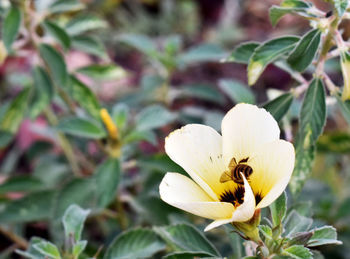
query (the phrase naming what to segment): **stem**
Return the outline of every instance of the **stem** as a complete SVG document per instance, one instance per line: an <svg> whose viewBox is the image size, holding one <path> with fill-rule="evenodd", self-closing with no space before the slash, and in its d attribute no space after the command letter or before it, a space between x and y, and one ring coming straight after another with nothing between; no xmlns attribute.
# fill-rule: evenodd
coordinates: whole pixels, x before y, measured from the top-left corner
<svg viewBox="0 0 350 259"><path fill-rule="evenodd" d="M72 169L74 175L77 176L81 176L79 166L77 160L76 160L74 151L70 143L66 137L63 133L58 133L58 140L63 151ZM58 120L53 112L49 106L45 111L45 114L47 118L51 125L56 125L58 124Z"/></svg>
<svg viewBox="0 0 350 259"><path fill-rule="evenodd" d="M336 33L339 22L339 17L335 17L333 21L331 23L329 27L329 30L323 42L322 47L317 64L315 73L316 77L322 77L324 69L324 64L327 58L328 53L330 49L333 45L333 40L334 36Z"/></svg>
<svg viewBox="0 0 350 259"><path fill-rule="evenodd" d="M8 230L7 230L0 226L0 233L2 234L19 246L21 248L26 250L29 246L29 244L26 240L12 232Z"/></svg>

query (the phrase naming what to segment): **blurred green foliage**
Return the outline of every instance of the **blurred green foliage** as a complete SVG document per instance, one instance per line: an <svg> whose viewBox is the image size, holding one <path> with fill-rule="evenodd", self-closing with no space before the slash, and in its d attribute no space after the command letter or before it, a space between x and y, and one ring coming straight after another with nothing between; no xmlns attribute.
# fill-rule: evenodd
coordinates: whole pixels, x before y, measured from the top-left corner
<svg viewBox="0 0 350 259"><path fill-rule="evenodd" d="M244 258L247 245L228 225L204 235L202 231L207 222L165 204L159 197L158 185L166 172L186 173L165 155L163 146L165 137L174 129L188 123L203 123L220 131L222 117L234 104L242 102L256 104L270 111L280 125L283 137L295 143L297 160L288 201L284 195L265 212L260 229L262 239L282 255L273 258L311 258L313 252L314 258L348 258L350 243L350 195L349 191L350 103L341 101L339 89L328 88L330 78L314 74L325 30L316 26L311 30L297 18L285 14L300 15L312 22L318 17L326 18L326 12L318 11L310 2L288 0L271 7L273 1L193 1L189 0L137 1L106 0L102 1L56 0L16 1L2 0L0 6L1 39L0 56L0 258L18 258L19 254L28 258L168 258ZM338 85L342 83L336 54L325 61L326 72ZM334 16L349 17L347 1L334 0ZM338 244L336 228L343 246L319 246L327 244ZM106 108L111 120L101 115L101 108ZM291 32L296 36L274 36L281 35Z"/></svg>

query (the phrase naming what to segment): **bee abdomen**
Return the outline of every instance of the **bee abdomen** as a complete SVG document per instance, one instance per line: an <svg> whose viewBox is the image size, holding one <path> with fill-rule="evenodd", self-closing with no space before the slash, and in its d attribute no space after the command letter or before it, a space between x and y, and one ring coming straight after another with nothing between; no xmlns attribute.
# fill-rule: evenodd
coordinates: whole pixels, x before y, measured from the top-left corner
<svg viewBox="0 0 350 259"><path fill-rule="evenodd" d="M234 180L236 183L240 184L244 184L243 178L242 178L241 174L242 172L246 179L250 178L249 177L253 172L252 168L248 165L244 164L238 164L235 168L233 172Z"/></svg>

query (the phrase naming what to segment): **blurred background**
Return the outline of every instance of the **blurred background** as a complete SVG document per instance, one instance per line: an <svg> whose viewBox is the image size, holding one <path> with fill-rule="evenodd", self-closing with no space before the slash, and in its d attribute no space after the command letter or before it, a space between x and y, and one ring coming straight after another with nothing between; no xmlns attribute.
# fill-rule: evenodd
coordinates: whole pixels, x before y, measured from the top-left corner
<svg viewBox="0 0 350 259"><path fill-rule="evenodd" d="M203 123L220 131L221 120L226 112L237 103L244 102L261 105L299 84L289 74L274 65L269 65L254 87L247 87L246 64L221 63L239 43L247 41L264 41L284 34L301 35L310 29L308 22L299 17L287 15L273 28L268 15L270 6L282 2L278 0L124 0L82 0L83 8L61 9L48 15L45 10L52 0L29 1L23 20L24 24L45 18L66 28L69 38L69 47L65 46L64 38L52 36L49 25L35 27L35 38L27 41L25 29L13 45L14 53L10 53L0 66L0 118L4 117L15 99L23 89L32 88L38 78L33 75L33 68L38 65L43 51L37 48L38 42L51 45L62 53L67 71L74 76L73 83L84 86L73 93L71 100L64 100L64 94L48 94L50 100L38 107L33 96L24 107L19 105L9 119L17 122L10 136L0 136L0 258L21 258L12 252L19 247L9 233L13 233L24 242L34 235L61 243L62 228L59 221L66 207L74 203L93 210L86 224L84 235L89 242L86 254L92 257L101 246L106 246L120 231L137 226L157 226L177 222L193 222L202 229L208 222L168 206L159 199L158 185L167 171L183 171L164 154L164 138L173 130L188 123ZM332 99L327 100L328 117L325 132L319 140L312 176L298 196L289 196L289 204L305 217L314 216L314 224L328 224L336 227L343 245L321 248L325 258L350 258L350 171L350 137L348 125ZM118 191L111 196L102 206L93 192L106 186L86 181L95 176L99 167L112 152L114 145L106 136L109 132L104 127L99 116L99 108L107 108L117 126L123 141L121 149L121 170L118 180ZM301 100L294 100L291 108L280 124L283 137L293 142ZM224 228L206 234L226 255L234 253L240 258L236 248L231 247L228 240L218 242ZM339 63L332 59L326 63L327 72L336 84L342 85ZM75 125L72 116L80 117L103 126L86 131ZM2 22L11 2L7 0L0 0L0 17ZM311 1L326 13L329 9L328 3L321 1ZM346 36L350 34L349 22L344 22L341 26ZM312 71L305 71L305 78L311 78Z"/></svg>

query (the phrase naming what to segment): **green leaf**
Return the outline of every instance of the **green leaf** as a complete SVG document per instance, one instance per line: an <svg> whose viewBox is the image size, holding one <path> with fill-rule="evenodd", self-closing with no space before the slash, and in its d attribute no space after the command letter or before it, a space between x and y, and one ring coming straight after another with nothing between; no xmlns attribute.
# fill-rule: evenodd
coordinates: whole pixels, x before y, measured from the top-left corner
<svg viewBox="0 0 350 259"><path fill-rule="evenodd" d="M12 101L7 108L0 121L0 130L6 131L13 134L16 133L24 117L25 113L27 109L29 93L30 93L30 89L28 88L23 90L12 100Z"/></svg>
<svg viewBox="0 0 350 259"><path fill-rule="evenodd" d="M148 229L140 229L135 229L124 232L115 238L110 245L107 250L104 256L104 259L113 259L136 258L134 259L151 257L156 253L164 249L165 249L165 245L160 239L152 230Z"/></svg>
<svg viewBox="0 0 350 259"><path fill-rule="evenodd" d="M212 61L216 62L220 60L226 56L227 55L226 53L220 46L212 44L204 44L197 46L190 49L186 52L182 54L178 57L178 63L182 65L189 65L194 63L203 62L208 62Z"/></svg>
<svg viewBox="0 0 350 259"><path fill-rule="evenodd" d="M106 133L104 129L96 122L91 119L86 119L75 117L69 117L71 118L66 118L60 121L56 128L59 131L76 136L81 137L96 139L100 139L106 137Z"/></svg>
<svg viewBox="0 0 350 259"><path fill-rule="evenodd" d="M103 59L107 60L109 59L105 48L102 42L97 38L93 36L87 35L80 35L72 38L72 47L78 50L94 55Z"/></svg>
<svg viewBox="0 0 350 259"><path fill-rule="evenodd" d="M287 196L286 192L285 192L281 194L279 198L270 205L270 210L272 218L273 225L275 226L279 226L282 222L286 214L287 208Z"/></svg>
<svg viewBox="0 0 350 259"><path fill-rule="evenodd" d="M324 227L316 228L317 229L313 230L313 234L307 245L309 247L314 247L323 245L334 244L340 245L342 242L337 240L337 233L335 228L331 226L322 226Z"/></svg>
<svg viewBox="0 0 350 259"><path fill-rule="evenodd" d="M322 81L316 77L308 88L303 101L300 114L299 130L297 138L296 159L296 163L290 185L292 192L295 193L299 191L310 174L311 172L311 167L314 155L314 147L318 137L319 137L323 130L324 125L326 121L326 114L325 91Z"/></svg>
<svg viewBox="0 0 350 259"><path fill-rule="evenodd" d="M346 11L349 5L349 0L333 0L335 8L340 18L341 17L342 17Z"/></svg>
<svg viewBox="0 0 350 259"><path fill-rule="evenodd" d="M91 178L87 179L82 179L76 178L78 179L74 179L63 186L57 195L58 199L57 198L54 214L53 220L57 220L58 224L62 223L58 220L63 216L70 205L75 204L83 208L96 208L96 183Z"/></svg>
<svg viewBox="0 0 350 259"><path fill-rule="evenodd" d="M56 259L60 259L61 257L57 247L53 244L51 242L45 241L40 241L42 242L33 245L34 250L35 249L42 254L49 258Z"/></svg>
<svg viewBox="0 0 350 259"><path fill-rule="evenodd" d="M314 29L305 34L301 39L298 44L288 58L287 61L293 69L302 72L311 64L315 56L319 46L321 38L321 31L317 29Z"/></svg>
<svg viewBox="0 0 350 259"><path fill-rule="evenodd" d="M308 231L304 232L298 232L292 235L291 234L291 239L288 241L287 246L297 245L301 245L305 246L308 242L312 236L313 234L312 232Z"/></svg>
<svg viewBox="0 0 350 259"><path fill-rule="evenodd" d="M14 136L15 135L7 131L0 130L0 149L6 147L12 140Z"/></svg>
<svg viewBox="0 0 350 259"><path fill-rule="evenodd" d="M208 254L204 253L194 252L176 252L167 255L161 258L164 259L185 259L204 258L208 258ZM212 258L214 257L209 257Z"/></svg>
<svg viewBox="0 0 350 259"><path fill-rule="evenodd" d="M313 259L312 254L309 249L301 245L294 245L283 250L282 254L290 257L296 259Z"/></svg>
<svg viewBox="0 0 350 259"><path fill-rule="evenodd" d="M55 49L51 46L47 44L42 44L40 45L39 46L39 51L41 56L45 62L48 66L50 71L50 73L54 81L54 83L56 83L61 87L67 87L68 83L68 79L69 79L66 65L63 56Z"/></svg>
<svg viewBox="0 0 350 259"><path fill-rule="evenodd" d="M304 142L304 147L311 145L315 142L322 132L326 121L326 113L325 90L323 84L321 80L316 78L311 83L306 92L301 109L300 116L300 131L301 135L300 137Z"/></svg>
<svg viewBox="0 0 350 259"><path fill-rule="evenodd" d="M6 15L3 22L2 31L2 38L5 46L8 52L11 52L11 47L13 43L17 37L20 27L21 23L21 14L20 10L17 6L13 5L12 6Z"/></svg>
<svg viewBox="0 0 350 259"><path fill-rule="evenodd" d="M83 241L78 241L73 247L73 253L72 253L75 258L79 258L79 255L84 251L86 247L88 242L85 240L81 240Z"/></svg>
<svg viewBox="0 0 350 259"><path fill-rule="evenodd" d="M311 226L313 221L311 218L309 218L302 216L295 211L293 210L292 212L288 214L287 218L286 218L284 223L285 233L287 237L291 237L294 234L300 232L304 232L308 230Z"/></svg>
<svg viewBox="0 0 350 259"><path fill-rule="evenodd" d="M179 251L186 251L206 253L211 256L220 256L219 252L215 248L204 235L193 226L188 224L178 224L174 225L165 227L157 227L156 232L168 243Z"/></svg>
<svg viewBox="0 0 350 259"><path fill-rule="evenodd" d="M293 94L291 93L285 93L274 99L268 102L263 105L263 108L270 112L277 122L279 122L288 111L293 101Z"/></svg>
<svg viewBox="0 0 350 259"><path fill-rule="evenodd" d="M225 62L233 62L245 64L248 64L249 62L250 57L251 57L255 50L260 44L256 42L246 42L241 44L236 47L235 48L229 57L222 61Z"/></svg>
<svg viewBox="0 0 350 259"><path fill-rule="evenodd" d="M42 68L38 66L34 67L33 72L35 91L34 99L33 100L30 111L30 117L32 118L36 118L50 103L52 99L54 94L54 90L51 79L50 78L46 71Z"/></svg>
<svg viewBox="0 0 350 259"><path fill-rule="evenodd" d="M78 206L74 204L69 206L67 210L66 210L62 219L62 222L64 227L66 240L71 240L72 237L75 243L79 241L80 241L82 232L83 230L84 223L87 217L90 212L90 210L85 210Z"/></svg>
<svg viewBox="0 0 350 259"><path fill-rule="evenodd" d="M153 131L149 130L133 130L127 134L123 139L123 143L126 144L128 144L134 142L142 141L146 141L154 145L157 145L157 137Z"/></svg>
<svg viewBox="0 0 350 259"><path fill-rule="evenodd" d="M119 103L113 107L112 113L112 117L114 121L118 128L118 129L122 129L127 125L129 114L129 108L126 104L122 103Z"/></svg>
<svg viewBox="0 0 350 259"><path fill-rule="evenodd" d="M233 102L237 103L241 103L241 102L245 103L254 104L256 100L253 92L246 86L238 81L234 80L230 80L226 79L228 80L220 80L219 82L219 86L220 88Z"/></svg>
<svg viewBox="0 0 350 259"><path fill-rule="evenodd" d="M272 239L272 230L269 226L265 225L260 225L259 228L260 233L262 233L265 238L265 239L270 240Z"/></svg>
<svg viewBox="0 0 350 259"><path fill-rule="evenodd" d="M87 66L78 69L76 72L83 74L96 80L115 80L120 79L125 77L126 73L124 69L119 66L113 65L104 65L95 64Z"/></svg>
<svg viewBox="0 0 350 259"><path fill-rule="evenodd" d="M255 50L249 61L248 68L248 81L249 85L253 85L257 81L259 77L266 67L269 64L275 61L283 55L291 51L295 46L299 39L299 37L291 36L286 36L284 37L276 38L268 41L262 44L258 47Z"/></svg>
<svg viewBox="0 0 350 259"><path fill-rule="evenodd" d="M33 221L46 220L50 218L52 213L51 208L54 203L55 193L51 191L42 191L38 192L32 193L20 199L6 202L4 206L0 210L0 222L4 223L10 223L29 222Z"/></svg>
<svg viewBox="0 0 350 259"><path fill-rule="evenodd" d="M313 163L315 156L315 148L316 147L312 146L305 148L303 147L303 143L297 143L296 150L295 164L291 180L289 185L290 189L294 195L295 194L298 193L301 189L303 185L303 184L307 178L311 173Z"/></svg>
<svg viewBox="0 0 350 259"><path fill-rule="evenodd" d="M169 111L164 107L159 105L151 105L153 106L149 106L139 113L136 117L136 128L138 131L142 131L154 129L159 128L168 124L172 122L176 119L176 115L173 113Z"/></svg>
<svg viewBox="0 0 350 259"><path fill-rule="evenodd" d="M68 34L74 36L79 35L85 32L98 29L105 28L107 27L107 23L105 21L98 17L93 15L84 13L84 14L80 15L69 21L67 25L66 26L66 30Z"/></svg>
<svg viewBox="0 0 350 259"><path fill-rule="evenodd" d="M71 44L71 40L69 36L65 30L58 25L53 22L46 20L43 24L48 33L56 39L62 46L65 50L67 50L69 49Z"/></svg>
<svg viewBox="0 0 350 259"><path fill-rule="evenodd" d="M30 176L14 176L10 178L9 178L3 183L0 186L0 194L5 194L9 192L30 192L39 190L44 188L44 184L38 179L34 177Z"/></svg>
<svg viewBox="0 0 350 259"><path fill-rule="evenodd" d="M26 251L18 250L16 250L16 253L27 258L34 259L46 259L44 255L43 255L33 247L33 246L42 242L45 242L45 240L41 238L36 237L32 237L29 243L29 246Z"/></svg>
<svg viewBox="0 0 350 259"><path fill-rule="evenodd" d="M182 86L183 90L181 91L180 96L190 97L194 97L199 99L216 103L221 104L225 103L225 99L219 91L212 86L203 84L195 84L191 85L186 85Z"/></svg>
<svg viewBox="0 0 350 259"><path fill-rule="evenodd" d="M100 111L101 107L99 103L97 98L91 89L86 85L74 76L71 76L71 81L70 79L72 90L72 96L74 100L92 116L97 120L101 119L100 118Z"/></svg>
<svg viewBox="0 0 350 259"><path fill-rule="evenodd" d="M310 16L308 12L308 9L312 7L312 4L309 3L304 1L298 0L286 0L280 4L282 5L280 6L275 6L275 5L270 8L269 15L272 25L275 26L282 17L287 14L298 14L304 16Z"/></svg>
<svg viewBox="0 0 350 259"><path fill-rule="evenodd" d="M117 159L109 158L99 166L94 174L94 179L95 177L96 182L98 205L103 208L107 206L115 198L117 189L120 179L121 170L119 160Z"/></svg>
<svg viewBox="0 0 350 259"><path fill-rule="evenodd" d="M153 171L160 172L164 174L166 172L177 172L185 174L184 170L177 164L174 162L165 154L159 153L161 154L157 154L150 156L144 156L139 158L138 163L138 167Z"/></svg>
<svg viewBox="0 0 350 259"><path fill-rule="evenodd" d="M157 48L153 41L148 37L144 35L132 34L124 34L119 37L118 36L119 42L120 41L128 45L133 47L147 55L152 55L157 52Z"/></svg>
<svg viewBox="0 0 350 259"><path fill-rule="evenodd" d="M85 4L84 6L79 0L56 0L58 1L54 1L49 7L49 11L52 13L69 12L73 11L77 11L85 8Z"/></svg>

